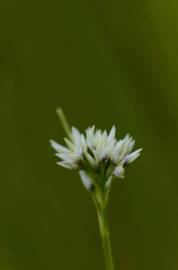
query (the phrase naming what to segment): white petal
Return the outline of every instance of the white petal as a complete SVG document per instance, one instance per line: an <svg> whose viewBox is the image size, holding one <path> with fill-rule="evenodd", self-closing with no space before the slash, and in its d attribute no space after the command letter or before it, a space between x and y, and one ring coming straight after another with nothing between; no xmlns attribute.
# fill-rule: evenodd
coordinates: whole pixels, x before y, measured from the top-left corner
<svg viewBox="0 0 178 270"><path fill-rule="evenodd" d="M87 151L87 144L85 138L83 134L81 134L81 147L84 152Z"/></svg>
<svg viewBox="0 0 178 270"><path fill-rule="evenodd" d="M76 162L82 157L79 155L74 153L70 153L64 154L56 153L56 157L57 156L63 160L69 162L73 162L71 163Z"/></svg>
<svg viewBox="0 0 178 270"><path fill-rule="evenodd" d="M62 161L63 162L57 162L57 164L63 167L68 169L72 169L72 166L66 162Z"/></svg>
<svg viewBox="0 0 178 270"><path fill-rule="evenodd" d="M72 127L72 135L74 142L76 145L80 145L81 139L81 135L78 129L74 127Z"/></svg>
<svg viewBox="0 0 178 270"><path fill-rule="evenodd" d="M116 130L115 126L113 126L109 134L108 138L109 140L113 140L115 138Z"/></svg>
<svg viewBox="0 0 178 270"><path fill-rule="evenodd" d="M87 129L86 132L86 142L88 146L88 147L92 148L94 146L95 142L95 136L94 131L95 127L94 126L92 127Z"/></svg>
<svg viewBox="0 0 178 270"><path fill-rule="evenodd" d="M132 138L128 135L127 134L123 140L123 144L121 149L120 154L122 158L127 154L128 150L129 143L132 141Z"/></svg>
<svg viewBox="0 0 178 270"><path fill-rule="evenodd" d="M108 145L103 149L102 154L102 158L109 157L112 155L114 146L114 142L110 142L112 143L108 143Z"/></svg>
<svg viewBox="0 0 178 270"><path fill-rule="evenodd" d="M88 135L93 136L94 134L95 128L94 124L93 126L86 129L86 135Z"/></svg>
<svg viewBox="0 0 178 270"><path fill-rule="evenodd" d="M115 177L120 178L124 178L124 168L121 166L117 166L114 171L114 173L113 173Z"/></svg>
<svg viewBox="0 0 178 270"><path fill-rule="evenodd" d="M62 153L69 153L69 150L65 147L59 144L53 140L50 140L50 143L51 145L57 152Z"/></svg>
<svg viewBox="0 0 178 270"><path fill-rule="evenodd" d="M92 190L90 189L94 186L93 185L92 181L89 176L85 171L82 170L80 171L79 172L81 179L82 183L83 183L87 190Z"/></svg>
<svg viewBox="0 0 178 270"><path fill-rule="evenodd" d="M103 143L106 143L108 138L107 131L105 130L102 134L102 138L101 138Z"/></svg>
<svg viewBox="0 0 178 270"><path fill-rule="evenodd" d="M135 144L135 140L131 139L131 140L128 146L127 150L127 154L129 154L132 150Z"/></svg>
<svg viewBox="0 0 178 270"><path fill-rule="evenodd" d="M115 163L117 163L119 161L120 157L121 147L122 149L123 144L123 140L119 140L121 141L118 141L113 149L113 151L111 157L112 161Z"/></svg>
<svg viewBox="0 0 178 270"><path fill-rule="evenodd" d="M102 133L100 129L96 130L95 136L96 144L99 144L101 140Z"/></svg>
<svg viewBox="0 0 178 270"><path fill-rule="evenodd" d="M132 162L140 156L142 149L139 149L135 151L125 157L125 163L128 164Z"/></svg>

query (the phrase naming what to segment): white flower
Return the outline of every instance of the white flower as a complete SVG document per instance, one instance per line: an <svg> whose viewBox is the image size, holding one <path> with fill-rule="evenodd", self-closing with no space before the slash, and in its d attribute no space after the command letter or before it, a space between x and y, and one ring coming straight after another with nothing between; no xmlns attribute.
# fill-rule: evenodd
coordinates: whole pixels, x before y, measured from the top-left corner
<svg viewBox="0 0 178 270"><path fill-rule="evenodd" d="M71 133L70 139L64 138L67 147L65 147L52 140L50 140L51 146L57 151L56 156L60 158L63 161L58 162L57 164L69 169L78 169L79 167L80 162L84 161L83 160L82 154L81 135L79 131L75 128L73 126Z"/></svg>
<svg viewBox="0 0 178 270"><path fill-rule="evenodd" d="M81 170L79 172L82 183L83 183L87 190L92 190L93 186L93 184L90 177L89 176L85 171Z"/></svg>
<svg viewBox="0 0 178 270"><path fill-rule="evenodd" d="M129 164L139 157L142 149L139 149L133 152L131 152L135 143L135 141L127 134L122 140L116 140L116 129L114 125L108 135L106 131L102 131L99 129L97 129L93 126L87 129L84 134L80 133L74 126L71 130L70 137L69 139L65 138L66 147L59 144L52 140L50 141L52 146L57 153L55 154L62 160L58 164L66 168L71 169L78 169L83 183L88 188L92 186L91 178L94 179L99 175L106 183L109 178L113 177L122 178L124 177L125 166Z"/></svg>

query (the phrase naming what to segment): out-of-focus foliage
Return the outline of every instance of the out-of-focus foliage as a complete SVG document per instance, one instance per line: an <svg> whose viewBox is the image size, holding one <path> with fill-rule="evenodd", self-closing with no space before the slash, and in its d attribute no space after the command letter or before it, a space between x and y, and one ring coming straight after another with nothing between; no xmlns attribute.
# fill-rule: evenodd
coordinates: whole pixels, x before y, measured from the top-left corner
<svg viewBox="0 0 178 270"><path fill-rule="evenodd" d="M178 266L178 176L177 168L178 132L178 6L176 0L157 1L151 0L106 1L82 0L73 1L65 0L38 1L2 0L0 4L0 97L1 127L0 219L0 270L45 270L104 269L103 261L94 208L88 195L80 182L78 175L56 166L55 158L48 142L51 137L61 141L64 134L54 110L58 105L62 106L71 123L82 130L90 124L95 124L101 128L111 128L112 124L116 125L120 132L120 137L129 131L137 141L137 146L144 148L142 156L128 171L125 180L116 180L112 187L110 206L110 224L116 270L176 270Z"/></svg>

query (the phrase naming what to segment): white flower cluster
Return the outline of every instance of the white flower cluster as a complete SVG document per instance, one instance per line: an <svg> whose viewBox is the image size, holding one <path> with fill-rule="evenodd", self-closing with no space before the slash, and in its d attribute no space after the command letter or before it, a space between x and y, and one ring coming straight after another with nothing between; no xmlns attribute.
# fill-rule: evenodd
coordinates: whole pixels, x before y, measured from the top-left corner
<svg viewBox="0 0 178 270"><path fill-rule="evenodd" d="M65 142L67 147L61 145L52 140L50 141L52 146L56 152L56 156L62 160L58 164L66 168L71 169L77 169L81 172L90 172L92 171L101 174L107 179L113 176L120 178L124 177L124 169L126 165L134 161L140 154L142 149L139 149L133 152L131 152L135 143L135 141L127 134L123 139L117 140L115 136L116 132L115 126L113 126L109 134L105 131L103 132L99 129L97 129L93 126L86 130L85 134L80 133L74 126L71 130L70 139L65 138Z"/></svg>

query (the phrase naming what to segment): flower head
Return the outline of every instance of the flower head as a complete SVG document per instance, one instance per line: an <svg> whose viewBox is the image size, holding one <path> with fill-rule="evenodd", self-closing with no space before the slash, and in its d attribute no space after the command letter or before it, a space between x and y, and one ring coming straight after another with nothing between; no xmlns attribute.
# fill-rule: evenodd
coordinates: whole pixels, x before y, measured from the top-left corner
<svg viewBox="0 0 178 270"><path fill-rule="evenodd" d="M66 168L79 170L82 181L88 189L92 182L96 183L98 177L105 183L111 178L115 177L118 178L124 178L125 167L136 159L140 154L142 149L139 149L133 152L132 152L135 142L128 134L123 139L117 140L116 137L116 129L114 125L110 132L100 130L95 128L95 125L86 129L85 133L80 133L78 129L73 126L68 137L64 139L67 146L63 146L52 140L50 141L52 146L56 152L56 156L60 158L58 164Z"/></svg>

